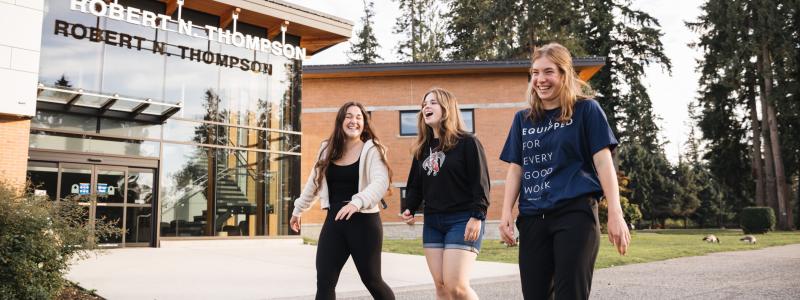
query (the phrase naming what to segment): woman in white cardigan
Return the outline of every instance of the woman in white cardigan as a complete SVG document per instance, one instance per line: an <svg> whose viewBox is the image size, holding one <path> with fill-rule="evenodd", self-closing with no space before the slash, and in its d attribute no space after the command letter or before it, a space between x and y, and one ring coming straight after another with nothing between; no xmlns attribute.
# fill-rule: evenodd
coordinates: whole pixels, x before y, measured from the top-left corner
<svg viewBox="0 0 800 300"><path fill-rule="evenodd" d="M335 287L344 264L351 255L362 280L374 299L395 299L391 288L383 281L381 274L382 224L379 213L379 203L388 189L391 173L386 160L385 150L374 133L366 110L359 102L348 102L339 109L333 131L328 139L322 143L315 165L300 196L295 202L295 207L289 224L296 233L300 228L302 212L307 211L316 199L320 199L322 209L329 210L319 236L316 258L317 280L317 290L316 299L335 299Z"/></svg>

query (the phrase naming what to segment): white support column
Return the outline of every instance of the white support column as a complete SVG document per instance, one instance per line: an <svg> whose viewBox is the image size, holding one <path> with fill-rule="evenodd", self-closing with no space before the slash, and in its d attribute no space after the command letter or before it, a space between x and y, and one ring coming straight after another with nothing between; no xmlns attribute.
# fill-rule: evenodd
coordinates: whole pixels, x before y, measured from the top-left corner
<svg viewBox="0 0 800 300"><path fill-rule="evenodd" d="M0 114L19 116L34 116L35 112L39 72L44 0L0 0Z"/></svg>

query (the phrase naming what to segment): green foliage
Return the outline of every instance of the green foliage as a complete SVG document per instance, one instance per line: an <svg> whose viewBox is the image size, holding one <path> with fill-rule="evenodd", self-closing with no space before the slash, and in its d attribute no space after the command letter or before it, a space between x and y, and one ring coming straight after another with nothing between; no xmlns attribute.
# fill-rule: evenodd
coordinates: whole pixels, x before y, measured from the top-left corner
<svg viewBox="0 0 800 300"><path fill-rule="evenodd" d="M436 0L396 0L401 13L396 21L394 29L394 34L400 34L405 36L404 40L396 47L397 53L402 59L414 62L420 62L441 61L444 56L443 51L446 45L445 40L446 34L440 10L440 1Z"/></svg>
<svg viewBox="0 0 800 300"><path fill-rule="evenodd" d="M762 148L752 152L753 138L764 138L762 145L766 148L770 142L771 130L762 129L762 134L752 133L753 123L760 122L763 128L776 121L784 170L788 181L793 176L800 176L800 126L800 86L798 82L800 71L800 19L800 0L706 0L702 7L703 13L695 22L687 22L687 26L699 34L699 41L691 45L704 52L698 68L701 72L699 96L697 101L700 112L696 118L709 151L705 155L709 170L716 177L725 196L725 205L737 212L746 206L753 205L754 193L754 178L751 163L761 159ZM752 113L761 115L761 120L748 120L741 115L757 109L753 99L758 95L763 108L767 102L775 106L776 120L767 120L762 110ZM772 86L772 95L766 95L765 84L768 80ZM765 51L772 62L763 65ZM765 164L770 163L766 156L771 154L765 153ZM753 161L753 152L760 153ZM767 193L775 193L774 187Z"/></svg>
<svg viewBox="0 0 800 300"><path fill-rule="evenodd" d="M356 42L351 43L351 47L348 54L349 63L374 63L382 57L377 53L380 46L378 43L374 33L373 24L373 19L375 15L374 8L374 2L368 2L364 1L364 17L361 18L362 25L361 29L356 32Z"/></svg>
<svg viewBox="0 0 800 300"><path fill-rule="evenodd" d="M623 213L625 221L630 225L639 223L642 219L642 214L638 205L631 203L625 195L629 194L631 192L627 187L630 181L630 179L621 173L617 174L620 193L620 203ZM603 198L598 205L598 214L602 233L607 233L608 211L607 199Z"/></svg>
<svg viewBox="0 0 800 300"><path fill-rule="evenodd" d="M50 201L44 197L33 196L29 193L19 193L8 184L0 182L0 299L52 299L65 284L63 277L74 257L85 257L89 250L96 248L95 241L99 238L117 235L110 223L103 220L98 221L95 229L90 228L86 222L87 210L85 206L79 206L76 200L63 200L59 202Z"/></svg>
<svg viewBox="0 0 800 300"><path fill-rule="evenodd" d="M776 219L774 212L771 207L747 207L741 210L740 216L740 225L745 234L756 233L761 234L775 229Z"/></svg>

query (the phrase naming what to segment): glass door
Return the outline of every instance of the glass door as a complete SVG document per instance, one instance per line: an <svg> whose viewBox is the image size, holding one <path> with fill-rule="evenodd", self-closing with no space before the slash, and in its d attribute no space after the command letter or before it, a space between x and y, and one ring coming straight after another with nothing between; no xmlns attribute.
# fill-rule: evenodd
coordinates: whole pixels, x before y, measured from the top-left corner
<svg viewBox="0 0 800 300"><path fill-rule="evenodd" d="M60 163L58 170L58 200L76 199L81 207L85 208L85 220L93 227L98 220L109 222L122 234L117 236L103 237L98 241L101 246L107 247L150 246L154 235L153 223L154 217L152 208L156 191L155 184L156 173L154 169L118 166ZM31 162L29 168L38 167L39 162ZM34 169L28 172L34 174L43 173L38 169ZM42 185L41 189L44 194L46 187Z"/></svg>
<svg viewBox="0 0 800 300"><path fill-rule="evenodd" d="M128 168L127 172L126 189L125 214L125 234L124 238L126 246L149 246L153 238L154 232L153 222L154 218L153 209L153 202L156 194L155 183L155 169Z"/></svg>
<svg viewBox="0 0 800 300"><path fill-rule="evenodd" d="M94 226L94 207L91 192L93 184L93 165L59 163L58 184L58 200L61 201L75 199L84 211L83 215L90 226Z"/></svg>
<svg viewBox="0 0 800 300"><path fill-rule="evenodd" d="M127 194L127 188L126 179L127 167L122 167L94 165L94 184L91 190L95 200L93 204L95 212L92 221L103 220L112 224L114 228L119 230L119 232L124 233L125 223L125 198ZM104 246L115 247L124 246L124 234L108 237L102 237L98 242Z"/></svg>

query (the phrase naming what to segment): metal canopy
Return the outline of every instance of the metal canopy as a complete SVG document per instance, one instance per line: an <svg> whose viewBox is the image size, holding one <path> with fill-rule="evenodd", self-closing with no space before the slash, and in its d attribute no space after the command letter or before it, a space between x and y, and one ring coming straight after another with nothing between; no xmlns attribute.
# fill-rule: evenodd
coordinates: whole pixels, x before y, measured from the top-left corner
<svg viewBox="0 0 800 300"><path fill-rule="evenodd" d="M121 96L117 94L107 95L99 93L87 92L82 89L72 89L64 87L50 87L40 83L37 92L37 108L39 109L74 112L75 113L122 119L126 119L154 123L163 123L170 117L180 111L184 102L180 101L175 104L155 101L151 99L138 99Z"/></svg>

